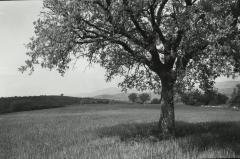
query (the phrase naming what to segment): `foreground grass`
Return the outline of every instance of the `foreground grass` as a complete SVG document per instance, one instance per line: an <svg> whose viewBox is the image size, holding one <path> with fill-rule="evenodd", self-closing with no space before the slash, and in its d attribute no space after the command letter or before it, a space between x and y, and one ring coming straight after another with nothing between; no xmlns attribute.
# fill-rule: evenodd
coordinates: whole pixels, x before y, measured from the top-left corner
<svg viewBox="0 0 240 159"><path fill-rule="evenodd" d="M177 134L176 138L168 140L161 140L158 136L156 122L159 116L159 105L83 105L81 106L76 106L61 108L9 114L0 116L0 159L43 159L47 158L58 159L86 159L97 158L108 159L127 159L162 158L166 159L179 158L198 158L231 157L240 157L240 112L236 111L210 108L201 108L189 107L181 105L176 105L176 124Z"/></svg>

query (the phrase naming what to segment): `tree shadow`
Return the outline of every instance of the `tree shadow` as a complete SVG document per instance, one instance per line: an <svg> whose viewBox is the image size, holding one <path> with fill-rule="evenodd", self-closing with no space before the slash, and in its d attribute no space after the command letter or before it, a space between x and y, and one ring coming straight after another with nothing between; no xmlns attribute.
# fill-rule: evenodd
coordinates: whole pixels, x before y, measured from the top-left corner
<svg viewBox="0 0 240 159"><path fill-rule="evenodd" d="M194 123L190 123L179 121L176 124L176 139L185 139L178 143L182 150L185 151L193 150L194 149L198 151L203 151L209 148L218 148L222 149L226 148L231 150L238 155L240 154L240 122L210 122ZM119 137L121 141L126 142L132 141L141 142L157 142L163 140L159 135L161 131L157 127L157 122L152 122L150 123L137 123L121 124L110 127L99 128L96 132L99 137Z"/></svg>

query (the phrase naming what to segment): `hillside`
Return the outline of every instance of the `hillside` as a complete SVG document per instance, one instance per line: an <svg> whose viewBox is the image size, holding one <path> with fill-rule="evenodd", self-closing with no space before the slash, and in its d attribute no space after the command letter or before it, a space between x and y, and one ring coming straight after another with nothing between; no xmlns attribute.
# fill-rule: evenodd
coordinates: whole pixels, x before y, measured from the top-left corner
<svg viewBox="0 0 240 159"><path fill-rule="evenodd" d="M215 86L219 91L220 92L226 94L227 96L231 96L231 95L233 91L233 90L237 84L240 84L240 81L224 81L222 82L217 82L215 85Z"/></svg>
<svg viewBox="0 0 240 159"><path fill-rule="evenodd" d="M63 96L29 96L27 97L14 97L0 98L0 114L2 113L6 113L22 111L35 110L40 109L44 109L62 107L69 105L76 104L103 104L116 103L120 103L122 102L106 99L84 98L73 97Z"/></svg>
<svg viewBox="0 0 240 159"><path fill-rule="evenodd" d="M108 88L102 89L91 92L80 93L70 94L71 96L78 97L94 97L102 95L110 95L122 93L121 90L121 89L114 87L110 87Z"/></svg>
<svg viewBox="0 0 240 159"><path fill-rule="evenodd" d="M117 100L124 101L128 101L128 93L119 93L115 94L106 94L95 96L94 98L100 99L104 99Z"/></svg>

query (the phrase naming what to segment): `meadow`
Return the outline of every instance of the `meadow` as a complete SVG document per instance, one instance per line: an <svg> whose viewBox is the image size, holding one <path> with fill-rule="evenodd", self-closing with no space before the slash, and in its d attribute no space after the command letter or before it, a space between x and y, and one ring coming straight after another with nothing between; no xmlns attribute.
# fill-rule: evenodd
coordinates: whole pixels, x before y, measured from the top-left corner
<svg viewBox="0 0 240 159"><path fill-rule="evenodd" d="M90 104L88 105L74 105L66 107L31 111L19 112L0 115L0 159L156 159L201 158L240 157L240 111L236 111L228 109L193 107L180 104L176 104L175 108L176 116L176 127L177 133L175 138L164 140L158 137L157 121L159 117L159 105L121 104Z"/></svg>

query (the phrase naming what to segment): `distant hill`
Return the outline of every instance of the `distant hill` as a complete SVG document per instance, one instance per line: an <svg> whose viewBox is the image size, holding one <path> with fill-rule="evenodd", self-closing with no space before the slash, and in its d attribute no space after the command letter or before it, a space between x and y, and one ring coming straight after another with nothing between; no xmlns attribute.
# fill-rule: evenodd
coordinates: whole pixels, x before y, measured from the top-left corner
<svg viewBox="0 0 240 159"><path fill-rule="evenodd" d="M216 82L215 86L219 91L220 92L226 94L227 96L231 96L231 95L233 91L233 90L237 84L240 84L240 81L225 81L221 82Z"/></svg>
<svg viewBox="0 0 240 159"><path fill-rule="evenodd" d="M128 93L119 93L115 94L106 94L95 96L94 98L100 99L104 99L117 100L124 101L128 101Z"/></svg>
<svg viewBox="0 0 240 159"><path fill-rule="evenodd" d="M109 88L103 89L91 92L85 93L73 94L70 96L81 97L94 97L102 95L110 95L123 93L121 91L121 89L113 87L111 87Z"/></svg>

